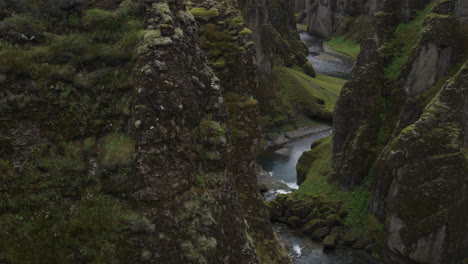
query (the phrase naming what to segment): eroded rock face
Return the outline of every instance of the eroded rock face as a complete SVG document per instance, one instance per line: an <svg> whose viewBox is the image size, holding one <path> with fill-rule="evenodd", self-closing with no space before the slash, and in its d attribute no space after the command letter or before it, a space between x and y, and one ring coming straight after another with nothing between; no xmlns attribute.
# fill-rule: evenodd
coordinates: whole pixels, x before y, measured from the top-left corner
<svg viewBox="0 0 468 264"><path fill-rule="evenodd" d="M372 176L373 182L370 210L385 226L383 261L390 263L457 263L467 257L463 249L467 247L467 191L466 180L468 169L466 152L467 106L466 95L467 91L466 40L466 26L453 15L456 4L452 1L436 3L425 18L420 30L394 80L388 76L389 67L388 62L392 55L386 49L385 43L389 43L395 21L409 21L415 16L412 12L407 12L409 7L422 4L406 2L398 5L390 1L382 1L383 12L376 14L375 44L384 60L375 57L368 57L368 64L376 63L374 68L386 68L386 73L376 85L376 73L365 77L375 76L367 83L354 85L364 74L356 75L354 68L352 78L343 90L335 110L332 166L334 178L346 189L358 182L359 177ZM364 45L355 68L363 67L363 53L374 50ZM374 95L360 96L364 91L374 91ZM354 109L349 107L353 101L362 106ZM393 22L386 25L379 22L386 19ZM369 104L358 101L369 99Z"/></svg>
<svg viewBox="0 0 468 264"><path fill-rule="evenodd" d="M332 0L320 0L315 3L313 7L307 11L308 13L309 29L309 33L316 35L322 38L327 38L332 35L333 31L334 19L334 13L336 1Z"/></svg>
<svg viewBox="0 0 468 264"><path fill-rule="evenodd" d="M280 249L269 225L267 215L256 187L254 162L258 147L258 112L253 101L250 115L228 115L226 105L242 103L222 98L222 93L233 92L244 98L255 86L255 67L252 61L253 46L244 53L243 62L250 68L242 68L232 75L223 74L221 81L207 65L204 55L198 45L198 25L183 3L147 3L147 29L162 33L146 36L140 49L138 88L135 92L135 108L134 119L140 121L139 126L134 129L137 140L137 173L133 181L134 189L131 196L140 205L151 223L157 223L155 233L142 247L163 263L220 263L224 262L259 263L258 254L251 238L257 232L270 238L269 247L276 249L273 253L279 254ZM252 217L251 209L241 208L242 204L254 207L256 212L263 214L264 223L245 222L243 210L247 210ZM241 141L238 134L232 132L233 127L240 133L240 121L232 118L251 118L251 130L245 131ZM289 259L270 257L272 263L286 263ZM202 6L209 11L215 6ZM229 68L229 58L223 58ZM217 8L217 13L222 14L223 10ZM238 187L246 185L245 190ZM171 41L159 41L166 38ZM244 196L240 200L238 194Z"/></svg>
<svg viewBox="0 0 468 264"><path fill-rule="evenodd" d="M356 40L360 40L366 34L367 15L373 14L378 10L381 1L369 1L366 6L366 1L333 0L319 0L315 1L311 1L310 7L307 7L308 32L313 35L326 39L334 35L340 35L352 31L359 36Z"/></svg>
<svg viewBox="0 0 468 264"><path fill-rule="evenodd" d="M362 43L362 51L359 55L355 66L352 71L352 77L344 86L336 105L334 115L333 151L332 164L333 173L332 178L339 181L342 187L346 189L352 188L353 185L361 183L366 175L373 161L372 155L375 155L373 146L377 145L377 134L380 123L379 115L382 105L380 91L383 86L383 65L382 56L376 49L375 43L370 39ZM354 107L358 105L363 107Z"/></svg>
<svg viewBox="0 0 468 264"><path fill-rule="evenodd" d="M468 71L465 65L456 75L445 84L440 93L425 110L421 117L413 124L404 129L396 138L391 141L380 155L376 163L375 172L375 183L371 205L371 211L383 221L388 229L387 245L390 250L389 258L395 261L400 257L405 257L419 263L454 263L463 257L463 248L466 248L467 191L466 180L468 169L464 145L465 128L461 125L466 119L462 110L467 102L462 98L467 92Z"/></svg>

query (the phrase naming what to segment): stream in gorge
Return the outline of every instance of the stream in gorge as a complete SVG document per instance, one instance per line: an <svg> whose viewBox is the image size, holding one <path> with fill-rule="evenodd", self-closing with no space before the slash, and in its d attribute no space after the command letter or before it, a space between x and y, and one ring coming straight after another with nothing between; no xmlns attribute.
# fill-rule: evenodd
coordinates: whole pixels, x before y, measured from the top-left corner
<svg viewBox="0 0 468 264"><path fill-rule="evenodd" d="M278 193L289 193L298 188L296 181L297 176L296 171L296 165L303 152L310 150L311 144L315 141L333 134L331 128L330 129L307 135L303 137L292 140L282 145L269 148L259 155L257 159L258 164L265 170L259 172L259 183L268 181L269 190L264 195L266 200L274 199ZM336 249L324 251L321 243L314 242L308 237L303 235L300 230L294 229L289 227L285 224L279 223L273 223L274 230L278 237L285 247L292 259L294 264L365 264L378 263L367 254L363 252L354 250L348 247L342 247L338 246ZM317 73L347 79L349 75L354 62L351 58L332 52L324 45L322 40L306 33L300 33L301 40L309 47L309 54L308 58L313 65Z"/></svg>

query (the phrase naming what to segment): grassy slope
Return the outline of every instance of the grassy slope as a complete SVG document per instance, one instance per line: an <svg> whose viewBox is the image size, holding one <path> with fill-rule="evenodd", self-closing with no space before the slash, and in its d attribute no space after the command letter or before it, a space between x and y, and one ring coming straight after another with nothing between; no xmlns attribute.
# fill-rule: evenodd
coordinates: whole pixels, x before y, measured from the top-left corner
<svg viewBox="0 0 468 264"><path fill-rule="evenodd" d="M274 79L273 83L277 87L273 90L277 91L273 100L268 102L270 109L268 114L262 116L262 127L267 129L272 127L276 131L284 131L293 130L294 126L305 126L304 120L311 119L331 119L336 101L338 95L346 80L327 76L319 75L315 78L310 77L297 68L289 68L282 66L277 66L275 69ZM291 119L299 119L292 125Z"/></svg>
<svg viewBox="0 0 468 264"><path fill-rule="evenodd" d="M310 165L307 175L306 180L302 183L297 191L292 194L299 198L303 198L313 196L319 196L324 201L334 204L338 202L343 202L348 209L349 213L344 220L346 224L350 226L354 234L361 237L367 234L377 234L381 228L374 220L372 216L368 214L368 204L370 195L368 189L370 186L370 179L372 176L372 170L364 184L358 187L353 192L348 192L341 190L337 183L328 183L328 176L330 172L331 152L332 136L319 140L319 144L308 153L313 156L313 161Z"/></svg>
<svg viewBox="0 0 468 264"><path fill-rule="evenodd" d="M312 97L321 99L325 101L324 105L319 107L332 114L336 101L336 96L338 96L345 82L345 80L329 76L319 75L315 78L313 78L296 69L282 67L278 70L284 73L285 78L283 83L292 92L293 100L299 100L304 97ZM313 86L311 83L320 86L323 90Z"/></svg>
<svg viewBox="0 0 468 264"><path fill-rule="evenodd" d="M24 102L16 103L11 106L1 105L5 117L20 120L34 120L48 129L41 129L42 137L48 137L49 144L35 148L29 160L25 161L20 168L15 168L9 158L8 141L3 141L0 147L0 263L15 263L73 263L77 262L112 263L119 259L127 263L126 258L134 253L127 237L127 223L141 218L119 199L107 193L126 182L133 169L131 163L134 147L133 140L120 131L103 137L96 136L108 122L112 122L114 132L127 123L128 103L133 81L132 71L136 55L135 49L143 28L142 16L139 12L139 6L127 0L115 11L92 9L84 11L81 17L71 14L64 14L63 18L46 19L39 14L17 13L0 21L0 73L8 77L5 86L10 98L24 98ZM94 157L104 170L91 174L88 167ZM36 36L35 40L26 42L21 37L21 31L29 35ZM87 138L77 142L76 138Z"/></svg>
<svg viewBox="0 0 468 264"><path fill-rule="evenodd" d="M292 73L315 84L332 93L337 96L340 94L342 88L346 81L347 80L331 76L317 74L315 78L313 78L307 75L302 72L296 70Z"/></svg>
<svg viewBox="0 0 468 264"><path fill-rule="evenodd" d="M433 4L428 4L424 10L420 11L417 17L413 20L406 24L401 24L395 29L394 36L388 43L384 44L384 49L393 54L393 59L389 66L385 70L385 77L391 80L395 80L399 75L401 71L403 65L407 60L411 50L415 45L417 41L419 34L423 28L423 24L424 20L429 13L433 6Z"/></svg>
<svg viewBox="0 0 468 264"><path fill-rule="evenodd" d="M346 39L345 40L345 36L338 36L340 37L335 37L325 42L326 46L327 45L338 52L346 54L354 58L356 58L360 51L360 44L352 40Z"/></svg>

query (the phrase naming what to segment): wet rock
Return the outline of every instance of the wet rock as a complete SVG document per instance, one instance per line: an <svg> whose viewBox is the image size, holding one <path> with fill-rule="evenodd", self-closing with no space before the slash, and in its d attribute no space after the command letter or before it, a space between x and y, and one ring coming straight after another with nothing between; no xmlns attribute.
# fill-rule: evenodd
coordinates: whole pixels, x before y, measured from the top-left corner
<svg viewBox="0 0 468 264"><path fill-rule="evenodd" d="M302 232L306 234L310 234L317 230L319 228L323 226L324 226L324 224L323 220L319 219L312 219L302 227Z"/></svg>
<svg viewBox="0 0 468 264"><path fill-rule="evenodd" d="M271 221L278 220L279 222L279 219L283 214L285 208L284 205L277 200L273 200L267 203L266 203L269 213L270 219ZM285 222L288 220L286 219L287 220L283 222Z"/></svg>
<svg viewBox="0 0 468 264"><path fill-rule="evenodd" d="M300 201L295 204L294 205L291 209L291 213L294 215L298 216L299 218L304 219L308 216L315 207L315 203L312 199L308 199L306 200Z"/></svg>
<svg viewBox="0 0 468 264"><path fill-rule="evenodd" d="M142 262L143 261L147 261L151 260L152 256L152 253L150 251L144 250L141 254L140 258Z"/></svg>
<svg viewBox="0 0 468 264"><path fill-rule="evenodd" d="M323 241L324 248L327 249L331 249L335 248L336 242L336 235L332 234L328 235L327 235Z"/></svg>
<svg viewBox="0 0 468 264"><path fill-rule="evenodd" d="M344 235L343 240L343 244L346 246L351 246L356 240L355 236L353 235L351 231L349 231Z"/></svg>
<svg viewBox="0 0 468 264"><path fill-rule="evenodd" d="M6 75L2 74L0 74L0 84L4 84L5 83L7 79Z"/></svg>
<svg viewBox="0 0 468 264"><path fill-rule="evenodd" d="M295 216L290 216L292 217L289 217L287 221L289 226L295 227L299 227L303 225L303 223L301 219L299 217Z"/></svg>
<svg viewBox="0 0 468 264"><path fill-rule="evenodd" d="M267 192L269 190L267 186L264 184L262 184L258 186L259 191L262 193Z"/></svg>
<svg viewBox="0 0 468 264"><path fill-rule="evenodd" d="M352 248L355 249L363 249L368 246L372 244L372 240L368 238L359 238L353 243Z"/></svg>
<svg viewBox="0 0 468 264"><path fill-rule="evenodd" d="M330 230L329 227L325 226L327 227L323 227L316 230L312 233L311 238L315 240L320 241L326 236L328 235Z"/></svg>
<svg viewBox="0 0 468 264"><path fill-rule="evenodd" d="M275 139L272 143L272 145L282 145L290 141L291 140L284 135L281 135Z"/></svg>
<svg viewBox="0 0 468 264"><path fill-rule="evenodd" d="M342 206L341 206L338 211L338 215L342 218L346 217L348 214L349 213L347 209Z"/></svg>
<svg viewBox="0 0 468 264"><path fill-rule="evenodd" d="M153 233L155 230L155 225L150 222L146 217L136 218L135 216L130 222L130 228L133 232L138 233Z"/></svg>
<svg viewBox="0 0 468 264"><path fill-rule="evenodd" d="M313 219L315 219L320 218L319 211L318 213L318 208L316 207L314 207L307 217L303 220L306 222L308 222L312 220Z"/></svg>
<svg viewBox="0 0 468 264"><path fill-rule="evenodd" d="M329 214L331 215L328 215L325 221L326 225L331 226L341 225L341 221L338 216L334 214Z"/></svg>

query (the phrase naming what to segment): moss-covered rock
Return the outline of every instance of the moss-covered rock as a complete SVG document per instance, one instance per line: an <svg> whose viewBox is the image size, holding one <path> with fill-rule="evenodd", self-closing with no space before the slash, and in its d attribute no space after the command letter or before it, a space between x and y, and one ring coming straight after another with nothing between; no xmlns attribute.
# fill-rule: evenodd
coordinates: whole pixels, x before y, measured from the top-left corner
<svg viewBox="0 0 468 264"><path fill-rule="evenodd" d="M325 237L322 243L323 243L325 249L331 249L335 248L336 244L336 235L330 234Z"/></svg>
<svg viewBox="0 0 468 264"><path fill-rule="evenodd" d="M322 219L312 219L304 225L301 230L302 230L303 233L307 234L311 234L324 225L324 223Z"/></svg>
<svg viewBox="0 0 468 264"><path fill-rule="evenodd" d="M200 7L196 7L191 9L190 8L190 13L197 19L202 21L207 22L211 19L215 17L219 16L219 11L215 8L207 9Z"/></svg>
<svg viewBox="0 0 468 264"><path fill-rule="evenodd" d="M329 234L330 230L330 228L328 227L322 227L312 232L311 237L313 240L322 241L324 237L325 237Z"/></svg>

